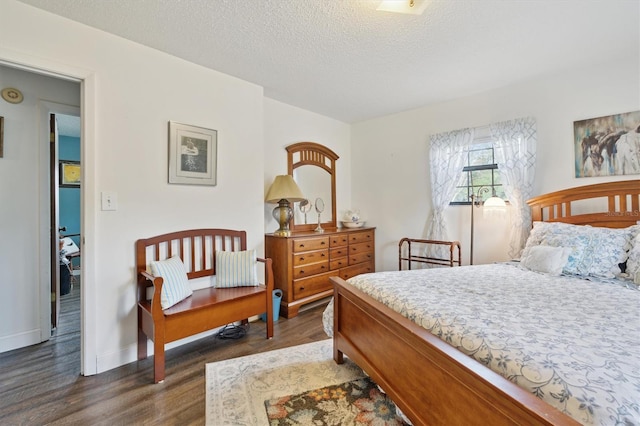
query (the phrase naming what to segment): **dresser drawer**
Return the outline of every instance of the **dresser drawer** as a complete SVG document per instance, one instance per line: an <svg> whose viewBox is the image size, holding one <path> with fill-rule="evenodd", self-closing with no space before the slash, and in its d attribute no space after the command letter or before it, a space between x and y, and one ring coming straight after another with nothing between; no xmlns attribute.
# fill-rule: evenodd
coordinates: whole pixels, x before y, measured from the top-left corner
<svg viewBox="0 0 640 426"><path fill-rule="evenodd" d="M336 270L348 266L348 259L346 256L344 257L333 260L334 259L330 260L330 270Z"/></svg>
<svg viewBox="0 0 640 426"><path fill-rule="evenodd" d="M330 237L330 247L338 247L345 246L347 245L349 240L347 235L344 235L340 234L342 235L335 235Z"/></svg>
<svg viewBox="0 0 640 426"><path fill-rule="evenodd" d="M295 267L308 264L326 261L330 260L329 259L328 254L328 250L315 250L317 251L312 251L294 254L293 255L293 266Z"/></svg>
<svg viewBox="0 0 640 426"><path fill-rule="evenodd" d="M340 277L345 280L358 275L365 273L374 272L374 266L372 260L371 262L363 263L357 265L344 268L340 272Z"/></svg>
<svg viewBox="0 0 640 426"><path fill-rule="evenodd" d="M329 247L329 237L322 237L318 238L314 237L314 238L297 239L293 241L293 251L297 253L297 252L301 252L322 249Z"/></svg>
<svg viewBox="0 0 640 426"><path fill-rule="evenodd" d="M366 253L373 253L374 248L373 247L373 243L372 243L364 242L366 243L351 244L349 247L349 254L350 256L355 254Z"/></svg>
<svg viewBox="0 0 640 426"><path fill-rule="evenodd" d="M366 231L364 232L359 232L351 233L349 236L349 242L350 244L367 242L373 242L374 240L374 233L371 231Z"/></svg>
<svg viewBox="0 0 640 426"><path fill-rule="evenodd" d="M333 260L338 258L345 257L348 255L348 247L340 247L338 248L331 248L330 251L330 260Z"/></svg>
<svg viewBox="0 0 640 426"><path fill-rule="evenodd" d="M332 284L329 279L332 276L337 276L338 272L330 272L325 274L317 275L307 278L293 280L293 295L295 300L314 295L320 292L332 289Z"/></svg>
<svg viewBox="0 0 640 426"><path fill-rule="evenodd" d="M294 279L302 278L321 273L329 272L329 260L319 263L314 263L293 268L293 275Z"/></svg>
<svg viewBox="0 0 640 426"><path fill-rule="evenodd" d="M348 263L349 265L353 265L373 260L373 253L369 252L362 252L364 253L351 254L348 258Z"/></svg>

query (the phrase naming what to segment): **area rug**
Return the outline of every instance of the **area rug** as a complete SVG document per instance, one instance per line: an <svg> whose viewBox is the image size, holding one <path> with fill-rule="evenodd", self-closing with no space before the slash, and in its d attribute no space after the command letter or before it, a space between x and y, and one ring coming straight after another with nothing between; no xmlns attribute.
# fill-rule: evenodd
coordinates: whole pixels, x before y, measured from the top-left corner
<svg viewBox="0 0 640 426"><path fill-rule="evenodd" d="M333 346L332 339L327 340L206 364L206 421L207 425L260 426L269 425L264 401L289 395L296 395L311 390L344 383L365 377L365 373L346 357L344 364L338 365L333 361Z"/></svg>
<svg viewBox="0 0 640 426"><path fill-rule="evenodd" d="M296 395L280 397L265 401L265 405L270 426L309 425L321 425L404 426L409 424L397 415L395 404L383 393L379 389L373 381L366 377L337 385L329 386L309 391Z"/></svg>

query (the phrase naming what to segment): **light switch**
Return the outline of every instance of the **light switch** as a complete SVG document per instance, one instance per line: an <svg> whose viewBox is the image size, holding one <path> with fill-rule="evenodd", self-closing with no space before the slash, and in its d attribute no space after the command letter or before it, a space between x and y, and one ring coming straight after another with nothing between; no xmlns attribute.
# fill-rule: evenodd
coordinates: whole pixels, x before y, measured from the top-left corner
<svg viewBox="0 0 640 426"><path fill-rule="evenodd" d="M104 211L113 211L117 210L117 194L114 192L101 192L101 209Z"/></svg>

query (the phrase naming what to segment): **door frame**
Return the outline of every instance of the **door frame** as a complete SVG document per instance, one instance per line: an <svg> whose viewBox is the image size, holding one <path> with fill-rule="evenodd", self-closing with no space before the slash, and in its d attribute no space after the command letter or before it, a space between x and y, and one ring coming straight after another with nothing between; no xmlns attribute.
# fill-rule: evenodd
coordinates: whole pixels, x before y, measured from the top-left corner
<svg viewBox="0 0 640 426"><path fill-rule="evenodd" d="M98 374L97 339L95 249L97 192L95 186L96 157L95 159L96 76L93 71L68 65L41 57L37 57L0 47L0 64L39 74L43 74L69 81L76 81L80 83L81 150L82 174L81 199L81 225L83 261L83 282L81 286L81 375ZM50 294L49 195L48 176L49 144L48 123L45 132L41 125L43 115L48 117L49 111L40 111L39 129L39 140L40 144L39 159L40 183L39 196L42 205L38 214L40 223L39 230L38 274L40 289L46 289L46 301L50 305ZM42 308L42 297L39 302Z"/></svg>

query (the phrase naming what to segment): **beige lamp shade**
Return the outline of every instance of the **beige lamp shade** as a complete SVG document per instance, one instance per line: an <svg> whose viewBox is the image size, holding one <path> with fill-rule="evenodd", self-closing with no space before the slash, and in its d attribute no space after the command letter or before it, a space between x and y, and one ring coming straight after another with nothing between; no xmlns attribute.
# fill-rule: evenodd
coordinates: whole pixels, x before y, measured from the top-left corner
<svg viewBox="0 0 640 426"><path fill-rule="evenodd" d="M265 200L268 203L277 203L281 200L285 199L291 202L298 202L304 200L305 198L300 189L293 179L293 177L289 175L278 175L275 179L268 191Z"/></svg>

